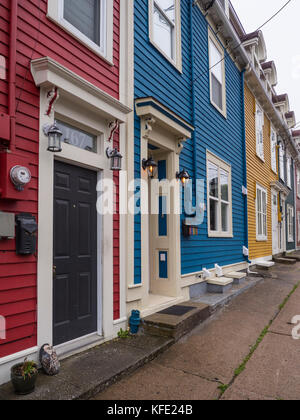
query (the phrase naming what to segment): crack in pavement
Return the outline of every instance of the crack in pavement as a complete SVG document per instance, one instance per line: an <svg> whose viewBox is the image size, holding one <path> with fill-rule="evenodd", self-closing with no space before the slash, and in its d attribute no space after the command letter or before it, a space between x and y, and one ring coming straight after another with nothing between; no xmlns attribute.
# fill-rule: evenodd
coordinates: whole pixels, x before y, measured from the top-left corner
<svg viewBox="0 0 300 420"><path fill-rule="evenodd" d="M270 333L270 329L272 325L278 316L282 311L292 296L300 285L299 281L283 301L279 308L276 312L273 317L264 329L260 335L257 339L256 343L252 346L250 351L240 366L236 369L233 377L229 383L224 391L221 391L218 399L219 401L226 391L232 386L239 375L245 370L248 363L255 353L267 334ZM285 335L279 333L277 335Z"/></svg>

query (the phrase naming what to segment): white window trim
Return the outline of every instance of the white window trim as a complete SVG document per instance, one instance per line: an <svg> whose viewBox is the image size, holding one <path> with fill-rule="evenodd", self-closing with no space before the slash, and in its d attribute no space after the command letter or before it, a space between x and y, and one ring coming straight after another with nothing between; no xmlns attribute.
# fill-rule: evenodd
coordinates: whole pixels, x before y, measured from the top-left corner
<svg viewBox="0 0 300 420"><path fill-rule="evenodd" d="M278 173L277 160L277 135L276 131L272 125L271 128L270 144L271 150L271 167L272 171L276 174ZM273 133L275 136L275 161L273 158Z"/></svg>
<svg viewBox="0 0 300 420"><path fill-rule="evenodd" d="M291 156L287 154L286 160L287 176L286 182L288 187L291 189L292 187L292 176L291 172L292 168L292 160Z"/></svg>
<svg viewBox="0 0 300 420"><path fill-rule="evenodd" d="M180 0L175 0L175 40L174 44L175 48L175 59L173 59L166 54L159 46L154 40L153 25L154 1L155 0L148 0L148 7L149 35L150 43L153 44L156 49L180 72L182 73L182 50L181 27L181 9Z"/></svg>
<svg viewBox="0 0 300 420"><path fill-rule="evenodd" d="M256 240L259 242L266 242L268 239L268 193L266 189L260 185L258 184L256 184L256 197L255 204L256 224ZM257 191L259 190L267 195L266 196L266 231L267 235L259 235L258 230L258 207L257 202L258 196Z"/></svg>
<svg viewBox="0 0 300 420"><path fill-rule="evenodd" d="M284 161L285 159L285 151L282 145L282 143L279 148L279 175L280 179L284 182L286 182L285 167ZM282 152L282 156L283 160L281 162L281 154ZM282 166L281 164L282 162Z"/></svg>
<svg viewBox="0 0 300 420"><path fill-rule="evenodd" d="M100 25L101 31L101 45L99 46L82 33L75 27L63 18L64 4L64 0L52 0L48 2L48 10L47 17L61 27L79 41L110 64L113 65L113 0L101 0L101 21Z"/></svg>
<svg viewBox="0 0 300 420"><path fill-rule="evenodd" d="M297 230L298 234L297 243L299 243L300 241L300 211L298 211L297 214Z"/></svg>
<svg viewBox="0 0 300 420"><path fill-rule="evenodd" d="M297 190L297 196L300 200L300 171L298 168L297 170L297 188L296 186Z"/></svg>
<svg viewBox="0 0 300 420"><path fill-rule="evenodd" d="M256 139L256 155L264 162L265 162L264 151L264 117L265 117L263 109L257 101L256 100L255 115L255 121ZM263 124L261 128L262 134L262 153L261 155L259 151L258 134L258 110L260 110L263 116Z"/></svg>
<svg viewBox="0 0 300 420"><path fill-rule="evenodd" d="M293 232L294 224L294 207L288 204L287 207L287 226L288 238L288 242L290 243L294 242L294 230ZM292 229L290 232L290 227L292 224ZM290 216L293 219L291 220L290 221Z"/></svg>
<svg viewBox="0 0 300 420"><path fill-rule="evenodd" d="M226 67L224 50L221 46L221 45L209 27L208 32L208 46L209 64L210 94L210 101L213 106L226 118L227 118L227 112L226 89ZM222 77L223 75L222 89L223 109L220 109L218 105L214 103L212 96L212 68L211 70L212 65L210 57L211 57L210 50L210 42L212 42L219 51L222 56Z"/></svg>
<svg viewBox="0 0 300 420"><path fill-rule="evenodd" d="M207 160L206 164L207 172L207 207L208 233L208 237L217 238L232 238L233 236L232 201L232 169L230 165L209 151L207 151ZM209 202L210 198L209 189L209 181L208 164L211 163L217 166L219 170L222 169L228 172L228 179L229 187L228 191L229 199L229 214L228 218L229 228L228 232L223 232L221 224L221 205L218 206L218 221L219 227L218 231L210 231L210 219ZM220 194L220 181L219 183L219 198L218 202L221 203Z"/></svg>

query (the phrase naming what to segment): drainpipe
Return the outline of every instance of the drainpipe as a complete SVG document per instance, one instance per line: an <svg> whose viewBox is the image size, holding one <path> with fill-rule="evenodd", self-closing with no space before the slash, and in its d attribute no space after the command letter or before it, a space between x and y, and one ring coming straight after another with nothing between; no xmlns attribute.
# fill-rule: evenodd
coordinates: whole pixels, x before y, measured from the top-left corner
<svg viewBox="0 0 300 420"><path fill-rule="evenodd" d="M193 148L194 153L193 154L194 181L195 201L196 199L196 191L197 171L197 151L196 136L196 132L197 128L195 126L196 119L195 100L195 89L194 82L195 78L194 59L194 47L193 24L193 8L196 3L192 0L190 0L190 28L191 62L191 78L192 84L191 88L192 100L192 124L195 129L192 134Z"/></svg>
<svg viewBox="0 0 300 420"><path fill-rule="evenodd" d="M18 0L11 0L10 27L10 39L9 62L9 90L8 107L8 111L10 118L10 150L15 152L16 130L16 56L17 34L17 18L18 4Z"/></svg>
<svg viewBox="0 0 300 420"><path fill-rule="evenodd" d="M246 137L246 129L245 106L245 75L246 69L244 69L241 74L242 92L242 122L243 126L242 130L243 142L243 147L244 169L244 184L245 188L248 188L247 183L247 160ZM249 250L249 245L248 222L248 196L245 196L244 203L244 210L245 238L245 245ZM251 262L248 257L246 257L246 261L250 264L251 264Z"/></svg>

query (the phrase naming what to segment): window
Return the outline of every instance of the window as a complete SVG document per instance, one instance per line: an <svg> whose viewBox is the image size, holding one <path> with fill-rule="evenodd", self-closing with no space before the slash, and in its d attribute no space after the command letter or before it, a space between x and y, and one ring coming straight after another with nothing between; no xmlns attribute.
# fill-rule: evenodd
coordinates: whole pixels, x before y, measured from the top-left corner
<svg viewBox="0 0 300 420"><path fill-rule="evenodd" d="M273 127L271 129L271 163L273 172L277 173L277 135Z"/></svg>
<svg viewBox="0 0 300 420"><path fill-rule="evenodd" d="M87 151L97 153L97 137L63 122L57 120L57 127L61 130L63 134L62 139L63 142L84 150Z"/></svg>
<svg viewBox="0 0 300 420"><path fill-rule="evenodd" d="M149 0L149 32L150 40L160 52L180 70L182 70L181 55L180 8L180 0Z"/></svg>
<svg viewBox="0 0 300 420"><path fill-rule="evenodd" d="M256 152L259 158L263 159L264 161L264 139L263 135L264 123L264 113L262 109L258 103L256 103Z"/></svg>
<svg viewBox="0 0 300 420"><path fill-rule="evenodd" d="M288 242L293 242L294 240L294 210L292 206L291 205L287 205L287 222L288 238Z"/></svg>
<svg viewBox="0 0 300 420"><path fill-rule="evenodd" d="M297 170L297 195L299 199L300 197L300 171L298 168Z"/></svg>
<svg viewBox="0 0 300 420"><path fill-rule="evenodd" d="M208 232L210 237L232 237L232 203L231 180L231 167L220 159L208 152L207 159L207 172L208 194Z"/></svg>
<svg viewBox="0 0 300 420"><path fill-rule="evenodd" d="M292 184L291 173L292 165L291 158L289 155L287 158L287 186L290 188L292 188Z"/></svg>
<svg viewBox="0 0 300 420"><path fill-rule="evenodd" d="M280 173L280 177L282 181L285 181L285 176L284 159L284 154L285 156L284 148L281 142L279 150L279 163Z"/></svg>
<svg viewBox="0 0 300 420"><path fill-rule="evenodd" d="M226 117L226 100L225 77L225 71L224 50L209 30L209 57L210 79L210 99L212 104Z"/></svg>
<svg viewBox="0 0 300 420"><path fill-rule="evenodd" d="M261 186L257 185L256 190L256 220L257 240L260 241L266 241L267 239L267 191L263 188Z"/></svg>
<svg viewBox="0 0 300 420"><path fill-rule="evenodd" d="M113 57L113 0L52 0L48 2L48 17L53 20L81 42L100 55L112 63Z"/></svg>

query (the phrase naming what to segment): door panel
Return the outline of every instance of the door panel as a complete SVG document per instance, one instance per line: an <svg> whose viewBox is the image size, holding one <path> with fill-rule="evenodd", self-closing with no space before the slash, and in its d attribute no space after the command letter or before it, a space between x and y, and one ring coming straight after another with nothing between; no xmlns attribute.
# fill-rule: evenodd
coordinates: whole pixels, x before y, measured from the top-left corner
<svg viewBox="0 0 300 420"><path fill-rule="evenodd" d="M97 217L96 206L97 194L96 190L97 176L96 172L55 161L54 210L54 255L53 308L53 337L54 345L58 345L97 331Z"/></svg>

